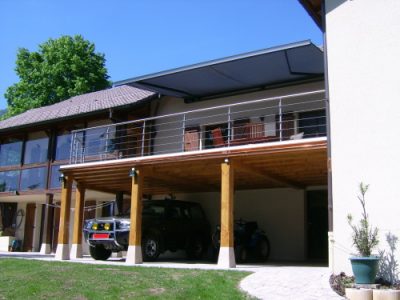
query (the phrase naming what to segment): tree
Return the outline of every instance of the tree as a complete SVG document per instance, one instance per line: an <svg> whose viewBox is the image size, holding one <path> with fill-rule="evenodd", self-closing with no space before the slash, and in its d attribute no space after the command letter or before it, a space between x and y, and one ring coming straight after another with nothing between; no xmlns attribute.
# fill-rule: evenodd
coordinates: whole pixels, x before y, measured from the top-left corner
<svg viewBox="0 0 400 300"><path fill-rule="evenodd" d="M39 45L39 50L36 52L31 52L27 49L23 48L19 49L17 56L15 71L20 78L19 82L9 87L5 94L8 105L7 117L21 113L29 109L48 105L56 103L74 96L103 89L109 87L111 83L108 80L107 70L105 66L105 61L104 54L99 53L95 53L95 45L84 39L80 34L73 37L69 36L62 36L57 39L51 39Z"/></svg>

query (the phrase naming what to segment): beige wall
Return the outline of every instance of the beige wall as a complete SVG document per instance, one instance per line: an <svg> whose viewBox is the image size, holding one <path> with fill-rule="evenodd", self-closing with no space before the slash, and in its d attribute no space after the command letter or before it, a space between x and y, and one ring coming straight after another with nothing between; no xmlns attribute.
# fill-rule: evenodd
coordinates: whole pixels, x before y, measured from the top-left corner
<svg viewBox="0 0 400 300"><path fill-rule="evenodd" d="M367 195L367 206L371 223L379 227L381 236L380 250L386 246L385 236L389 231L400 237L400 224L399 220L400 210L400 191L398 183L400 165L399 154L400 144L399 133L400 107L399 103L400 91L399 77L400 63L400 0L356 0L352 1L336 0L326 1L326 23L328 70L331 117L332 179L333 197L333 226L335 243L333 257L334 273L344 272L351 273L348 256L355 251L351 244L351 232L346 220L346 215L351 212L358 221L360 215L361 207L356 197L358 192L358 184L362 181L370 184L370 191Z"/></svg>
<svg viewBox="0 0 400 300"><path fill-rule="evenodd" d="M305 259L305 216L304 191L291 189L266 189L262 190L235 191L235 206L234 211L235 219L241 218L251 221L257 221L260 228L265 231L270 241L271 249L270 260L274 261L301 261ZM197 202L201 204L212 226L212 231L214 231L216 225L220 223L220 193L196 193L176 195L177 199Z"/></svg>

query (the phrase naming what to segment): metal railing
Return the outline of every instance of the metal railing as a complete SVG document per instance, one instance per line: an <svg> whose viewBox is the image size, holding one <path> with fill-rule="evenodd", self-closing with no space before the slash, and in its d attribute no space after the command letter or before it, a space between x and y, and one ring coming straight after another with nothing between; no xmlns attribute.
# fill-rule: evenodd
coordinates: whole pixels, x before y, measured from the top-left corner
<svg viewBox="0 0 400 300"><path fill-rule="evenodd" d="M325 94L324 90L315 91L261 99L188 111L113 124L72 131L70 164L76 164L91 161L108 160L201 150L215 148L231 147L249 144L276 142L322 136L326 136Z"/></svg>

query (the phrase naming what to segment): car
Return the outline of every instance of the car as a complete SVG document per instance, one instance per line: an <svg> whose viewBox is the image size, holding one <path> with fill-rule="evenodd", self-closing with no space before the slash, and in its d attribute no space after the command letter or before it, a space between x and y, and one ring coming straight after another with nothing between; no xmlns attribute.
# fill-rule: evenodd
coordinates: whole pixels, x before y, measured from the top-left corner
<svg viewBox="0 0 400 300"><path fill-rule="evenodd" d="M153 261L157 259L159 255L168 250L173 252L184 249L188 259L201 259L210 245L211 240L210 225L200 204L188 201L172 200L143 200L142 219L142 252L144 261ZM83 231L84 237L89 246L90 255L96 260L107 260L113 252L127 251L129 243L130 220L129 213L121 216L110 217L91 219L85 221Z"/></svg>

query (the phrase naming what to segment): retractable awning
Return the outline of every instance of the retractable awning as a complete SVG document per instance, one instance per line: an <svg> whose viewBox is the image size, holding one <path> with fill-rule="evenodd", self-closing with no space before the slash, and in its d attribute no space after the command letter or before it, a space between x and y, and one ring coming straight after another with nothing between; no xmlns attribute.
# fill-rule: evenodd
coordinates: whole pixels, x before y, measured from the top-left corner
<svg viewBox="0 0 400 300"><path fill-rule="evenodd" d="M246 90L259 89L264 89L274 85L322 77L324 73L324 66L323 51L318 47L309 41L300 42L229 57L148 75L129 79L117 82L115 85L127 84L157 92L161 94L189 99L195 99L204 98Z"/></svg>

